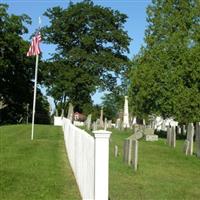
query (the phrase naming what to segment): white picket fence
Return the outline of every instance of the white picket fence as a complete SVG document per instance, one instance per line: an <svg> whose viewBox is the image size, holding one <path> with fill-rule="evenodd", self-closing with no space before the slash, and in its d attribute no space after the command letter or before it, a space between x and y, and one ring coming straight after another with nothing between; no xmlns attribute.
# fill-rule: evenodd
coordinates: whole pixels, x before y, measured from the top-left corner
<svg viewBox="0 0 200 200"><path fill-rule="evenodd" d="M65 144L68 155L69 160L77 182L83 200L108 200L108 174L109 152L109 138L111 133L105 130L99 131L94 131L94 137L90 135L86 132L73 125L69 119L63 118L63 127Z"/></svg>

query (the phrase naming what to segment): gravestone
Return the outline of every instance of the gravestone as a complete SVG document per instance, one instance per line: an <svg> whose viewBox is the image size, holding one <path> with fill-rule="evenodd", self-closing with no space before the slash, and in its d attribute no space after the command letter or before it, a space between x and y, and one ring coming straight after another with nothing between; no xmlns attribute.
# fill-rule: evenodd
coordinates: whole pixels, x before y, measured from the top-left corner
<svg viewBox="0 0 200 200"><path fill-rule="evenodd" d="M62 117L64 117L64 109L62 109L61 116Z"/></svg>
<svg viewBox="0 0 200 200"><path fill-rule="evenodd" d="M170 145L171 145L171 127L168 126L167 129L167 144Z"/></svg>
<svg viewBox="0 0 200 200"><path fill-rule="evenodd" d="M112 128L112 120L109 120L107 126L107 128Z"/></svg>
<svg viewBox="0 0 200 200"><path fill-rule="evenodd" d="M186 135L186 126L184 124L182 127L182 134L185 135Z"/></svg>
<svg viewBox="0 0 200 200"><path fill-rule="evenodd" d="M69 102L68 114L67 118L72 122L73 120L73 116L74 112L73 109L74 109L72 104L70 103Z"/></svg>
<svg viewBox="0 0 200 200"><path fill-rule="evenodd" d="M138 141L136 140L132 140L132 165L134 169L134 171L137 171L138 165Z"/></svg>
<svg viewBox="0 0 200 200"><path fill-rule="evenodd" d="M129 165L131 164L131 148L132 142L131 141L133 140L127 139L124 140L123 153L123 161Z"/></svg>
<svg viewBox="0 0 200 200"><path fill-rule="evenodd" d="M196 125L196 129L195 133L196 137L196 149L197 157L199 157L200 159L200 122L197 122Z"/></svg>
<svg viewBox="0 0 200 200"><path fill-rule="evenodd" d="M115 145L114 153L115 157L118 157L118 147L119 146Z"/></svg>
<svg viewBox="0 0 200 200"><path fill-rule="evenodd" d="M97 119L96 121L96 125L97 129L101 128L100 125L100 119Z"/></svg>
<svg viewBox="0 0 200 200"><path fill-rule="evenodd" d="M145 141L158 141L158 135L146 135L145 137Z"/></svg>
<svg viewBox="0 0 200 200"><path fill-rule="evenodd" d="M192 123L189 123L187 130L187 139L189 142L189 146L188 155L192 155L193 153L193 145L194 131L194 127Z"/></svg>
<svg viewBox="0 0 200 200"><path fill-rule="evenodd" d="M102 106L100 113L100 128L104 128L103 115L103 108Z"/></svg>
<svg viewBox="0 0 200 200"><path fill-rule="evenodd" d="M86 124L87 130L90 130L91 126L91 121L92 115L90 113L87 117Z"/></svg>
<svg viewBox="0 0 200 200"><path fill-rule="evenodd" d="M185 139L184 146L183 150L186 156L189 154L189 147L190 143L187 139L186 141Z"/></svg>
<svg viewBox="0 0 200 200"><path fill-rule="evenodd" d="M105 118L104 125L104 130L107 130L108 125L107 122L107 118Z"/></svg>
<svg viewBox="0 0 200 200"><path fill-rule="evenodd" d="M97 123L95 122L93 122L92 127L93 131L97 130Z"/></svg>
<svg viewBox="0 0 200 200"><path fill-rule="evenodd" d="M116 121L116 128L119 129L121 128L121 119L119 117Z"/></svg>
<svg viewBox="0 0 200 200"><path fill-rule="evenodd" d="M154 129L152 128L144 128L144 135L154 135Z"/></svg>
<svg viewBox="0 0 200 200"><path fill-rule="evenodd" d="M179 126L177 126L177 132L180 136L181 132L181 127Z"/></svg>
<svg viewBox="0 0 200 200"><path fill-rule="evenodd" d="M123 121L123 128L130 128L129 119L128 103L128 96L125 96L124 108Z"/></svg>
<svg viewBox="0 0 200 200"><path fill-rule="evenodd" d="M174 126L172 127L171 128L171 147L174 147L175 149L176 145L176 131Z"/></svg>

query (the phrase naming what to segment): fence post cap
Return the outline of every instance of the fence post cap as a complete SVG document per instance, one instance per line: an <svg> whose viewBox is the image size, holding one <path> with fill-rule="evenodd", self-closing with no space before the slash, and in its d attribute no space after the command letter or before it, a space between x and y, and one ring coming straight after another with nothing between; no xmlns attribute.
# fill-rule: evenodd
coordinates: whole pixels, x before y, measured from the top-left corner
<svg viewBox="0 0 200 200"><path fill-rule="evenodd" d="M94 133L95 138L109 138L112 132L104 130L98 130L91 132Z"/></svg>

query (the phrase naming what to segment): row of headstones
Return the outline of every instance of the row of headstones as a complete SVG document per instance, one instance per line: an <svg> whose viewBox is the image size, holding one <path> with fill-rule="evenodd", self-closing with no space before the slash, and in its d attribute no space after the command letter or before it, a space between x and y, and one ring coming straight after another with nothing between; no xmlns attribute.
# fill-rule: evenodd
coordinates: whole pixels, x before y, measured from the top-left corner
<svg viewBox="0 0 200 200"><path fill-rule="evenodd" d="M138 147L139 143L138 140L130 138L128 138L124 140L123 153L123 159L124 163L125 163L132 166L135 171L137 171L138 165ZM115 145L115 157L119 156L118 155L118 146Z"/></svg>
<svg viewBox="0 0 200 200"><path fill-rule="evenodd" d="M91 122L91 117L88 123L88 120L86 120L87 128L89 130L92 128L93 131L100 129L108 130L106 129L111 128L112 128L112 120L107 120L107 119L106 117L103 123L99 120L101 119L98 119L92 123Z"/></svg>
<svg viewBox="0 0 200 200"><path fill-rule="evenodd" d="M187 129L187 137L184 144L184 151L185 155L193 155L193 150L194 136L195 134L196 142L196 149L197 157L200 157L200 122L196 123L195 129L193 123L189 123ZM176 131L175 127L168 127L167 130L167 144L170 146L175 148L176 146Z"/></svg>

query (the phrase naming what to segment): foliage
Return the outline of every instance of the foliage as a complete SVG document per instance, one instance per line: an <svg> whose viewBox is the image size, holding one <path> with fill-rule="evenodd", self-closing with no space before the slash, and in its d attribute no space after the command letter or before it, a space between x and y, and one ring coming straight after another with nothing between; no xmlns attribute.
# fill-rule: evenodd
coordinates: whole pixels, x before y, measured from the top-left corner
<svg viewBox="0 0 200 200"><path fill-rule="evenodd" d="M26 53L29 47L29 43L23 40L22 35L28 32L28 30L24 24L31 24L31 19L26 15L17 16L12 14L10 16L7 12L8 6L4 4L0 4L0 83L1 87L0 94L0 103L4 105L4 108L0 109L1 115L0 123L13 123L20 122L26 115L26 108L28 103L32 107L33 91L33 84L32 80L34 76L34 69L35 65L34 58L27 58ZM40 105L44 104L44 99L43 101L41 96L41 102L39 102Z"/></svg>
<svg viewBox="0 0 200 200"><path fill-rule="evenodd" d="M191 122L200 121L200 58L199 54L200 48L200 2L196 0L192 1L160 1L156 0L147 8L148 22L148 26L145 37L146 46L142 48L140 54L134 57L132 71L130 75L131 82L131 86L129 91L134 112L140 116L145 116L151 114L158 114L164 117L173 117L180 122L186 123Z"/></svg>
<svg viewBox="0 0 200 200"><path fill-rule="evenodd" d="M43 36L47 43L51 43L57 46L57 51L47 65L49 65L48 70L44 68L44 74L45 80L44 84L48 87L48 94L52 96L57 101L65 100L69 99L77 110L82 110L85 103L91 103L91 95L95 92L97 88L112 90L116 85L116 80L119 74L126 70L128 58L124 54L128 51L128 47L130 40L123 26L126 21L127 17L126 15L108 8L102 7L98 5L94 5L92 1L88 0L83 1L75 4L71 3L67 9L63 9L59 7L55 7L46 11L44 15L48 17L50 21L50 25L43 28L42 32Z"/></svg>
<svg viewBox="0 0 200 200"><path fill-rule="evenodd" d="M123 110L124 101L124 97L126 93L124 88L120 86L119 86L115 88L112 93L106 93L102 98L102 104L104 112L104 117L108 118L107 119L115 121L117 117L119 117L120 112Z"/></svg>

